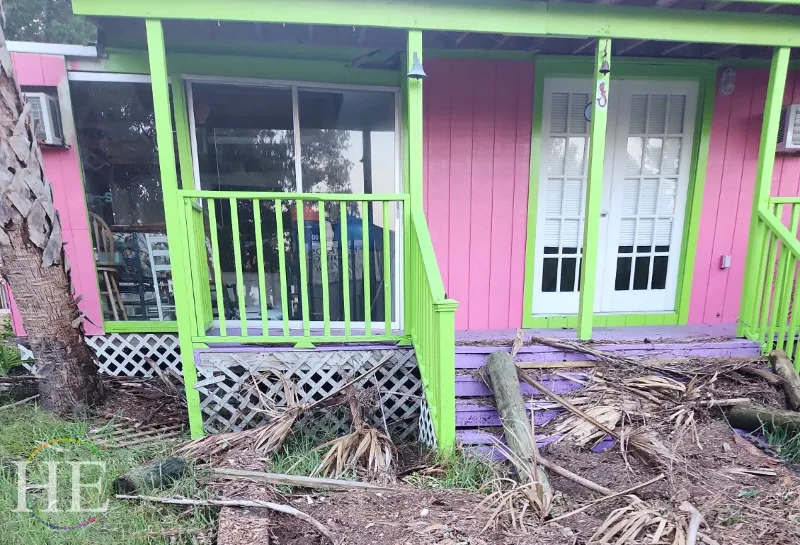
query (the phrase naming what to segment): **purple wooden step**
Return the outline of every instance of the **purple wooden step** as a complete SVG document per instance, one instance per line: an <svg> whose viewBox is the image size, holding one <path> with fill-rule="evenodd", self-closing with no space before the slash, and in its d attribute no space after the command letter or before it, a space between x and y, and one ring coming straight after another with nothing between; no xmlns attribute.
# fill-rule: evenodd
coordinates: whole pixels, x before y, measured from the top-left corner
<svg viewBox="0 0 800 545"><path fill-rule="evenodd" d="M455 392L457 398L463 397L493 396L491 390L479 379L469 374L456 375ZM546 376L540 379L541 383L552 391L558 394L566 394L582 388L580 384L565 378L550 376ZM523 395L527 396L542 397L541 393L528 384L522 383L521 386Z"/></svg>
<svg viewBox="0 0 800 545"><path fill-rule="evenodd" d="M457 400L456 409L456 428L481 427L497 427L502 426L500 416L494 405L484 404L478 404L473 401L465 400ZM547 410L538 410L534 411L534 423L537 427L547 424L564 411L557 409L549 409ZM530 417L530 409L534 403L526 403L528 410L528 414Z"/></svg>
<svg viewBox="0 0 800 545"><path fill-rule="evenodd" d="M630 357L654 359L668 359L686 357L757 357L761 352L758 344L746 339L732 339L723 341L699 341L683 343L644 343L593 345L595 349ZM518 362L544 363L549 362L594 360L590 355L539 345L522 347L516 358ZM456 347L456 369L478 369L484 365L489 354L495 351L503 351L510 352L510 346L460 346Z"/></svg>

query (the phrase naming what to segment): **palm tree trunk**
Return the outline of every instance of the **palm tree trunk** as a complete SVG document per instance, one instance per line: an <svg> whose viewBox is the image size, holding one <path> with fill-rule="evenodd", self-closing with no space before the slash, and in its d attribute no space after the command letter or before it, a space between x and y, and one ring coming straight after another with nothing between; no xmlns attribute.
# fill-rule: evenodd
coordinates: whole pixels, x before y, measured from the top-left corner
<svg viewBox="0 0 800 545"><path fill-rule="evenodd" d="M69 268L63 246L59 216L54 206L51 186L44 178L41 153L34 134L30 106L23 103L19 86L15 77L3 32L0 27L0 273L8 282L23 320L37 364L37 372L40 376L40 403L44 409L62 414L71 413L93 404L100 398L100 387L93 353L85 341L81 315L74 297Z"/></svg>

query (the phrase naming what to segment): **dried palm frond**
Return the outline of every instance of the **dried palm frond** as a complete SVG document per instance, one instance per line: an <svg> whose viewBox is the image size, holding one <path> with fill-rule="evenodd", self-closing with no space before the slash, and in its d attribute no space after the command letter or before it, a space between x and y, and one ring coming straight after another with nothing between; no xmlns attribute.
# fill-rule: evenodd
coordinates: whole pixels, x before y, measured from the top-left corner
<svg viewBox="0 0 800 545"><path fill-rule="evenodd" d="M662 442L654 431L643 428L626 428L620 432L620 448L625 462L629 469L631 469L628 458L628 453L630 452L643 461L650 464L667 468L670 468L681 460L679 456Z"/></svg>
<svg viewBox="0 0 800 545"><path fill-rule="evenodd" d="M665 376L653 375L646 375L633 378L625 381L625 385L647 391L654 391L662 393L676 393L682 396L686 392L687 388L686 384Z"/></svg>
<svg viewBox="0 0 800 545"><path fill-rule="evenodd" d="M268 420L266 424L257 428L207 436L187 443L179 448L177 452L189 458L200 459L208 459L219 453L239 447L251 447L262 454L268 454L280 448L298 418L310 409L311 405L299 403L296 388L294 383L284 378L282 379L287 406L281 407L271 406L264 401L264 408L260 411L267 416Z"/></svg>
<svg viewBox="0 0 800 545"><path fill-rule="evenodd" d="M497 438L492 437L493 446L514 466L521 482L498 476L492 482L492 492L476 507L490 509L490 515L482 531L485 531L491 527L495 528L501 523L507 522L512 529L527 533L526 517L530 514L536 516L536 522L542 522L550 513L554 498L546 473L534 461L522 459ZM539 455L534 453L535 459Z"/></svg>
<svg viewBox="0 0 800 545"><path fill-rule="evenodd" d="M396 450L390 437L382 432L367 425L361 424L356 426L354 431L344 436L320 445L315 449L330 448L311 476L320 475L338 477L350 470L366 470L369 475L384 480L392 475L392 470L396 457Z"/></svg>
<svg viewBox="0 0 800 545"><path fill-rule="evenodd" d="M583 446L601 439L607 435L606 431L599 428L594 424L585 418L580 416L575 415L569 417L558 425L553 432L562 436L560 440L566 440L578 446ZM622 418L622 412L619 407L612 405L600 405L583 410L585 413L609 429L614 429Z"/></svg>
<svg viewBox="0 0 800 545"><path fill-rule="evenodd" d="M696 541L690 537L690 524L686 514L675 510L669 510L665 512L643 501L635 495L627 496L630 505L616 509L610 513L604 522L589 539L589 545L641 543L671 545L693 545ZM697 536L700 542L710 544L717 544L710 536L699 532Z"/></svg>

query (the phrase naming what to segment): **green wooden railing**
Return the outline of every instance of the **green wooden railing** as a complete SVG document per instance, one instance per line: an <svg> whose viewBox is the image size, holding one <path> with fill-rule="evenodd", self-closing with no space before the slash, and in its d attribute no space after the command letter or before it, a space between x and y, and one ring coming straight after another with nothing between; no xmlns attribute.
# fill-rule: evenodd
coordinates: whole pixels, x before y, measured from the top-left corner
<svg viewBox="0 0 800 545"><path fill-rule="evenodd" d="M759 256L755 262L747 265L756 267L754 272L755 284L744 292L747 300L743 301L741 319L745 335L749 338L760 342L765 353L775 349L784 350L796 363L800 358L800 344L797 339L800 332L800 312L797 286L800 261L800 241L797 236L800 223L800 197L782 198L770 198L767 207L758 209L757 218L757 243L754 249L754 256Z"/></svg>
<svg viewBox="0 0 800 545"><path fill-rule="evenodd" d="M457 302L447 298L423 211L411 206L407 195L298 194L282 193L179 190L186 231L184 256L190 270L194 321L192 343L291 343L300 348L318 343L376 341L412 342L416 354L438 446L445 450L455 445L455 314ZM403 253L402 292L404 301L402 317L393 287L394 256ZM328 223L334 226L334 240L329 240ZM275 306L280 309L280 316L269 315ZM309 306L312 299L317 303L315 313ZM373 283L379 271L382 285ZM257 302L250 292L257 286ZM351 243L362 250L352 252ZM315 274L308 268L313 262ZM270 303L270 294L278 300ZM338 259L338 266L328 261Z"/></svg>
<svg viewBox="0 0 800 545"><path fill-rule="evenodd" d="M411 335L439 448L446 451L455 445L455 314L458 302L447 298L423 211L412 208L410 215L409 266L406 288L409 292L407 316Z"/></svg>
<svg viewBox="0 0 800 545"><path fill-rule="evenodd" d="M408 198L404 195L375 195L179 190L186 226L196 325L193 341L197 343L292 343L300 347L322 342L395 341L404 340L404 332L399 329L400 315L392 284L395 267L395 251L402 243L402 219ZM329 240L328 225L334 225L338 232L335 241Z"/></svg>

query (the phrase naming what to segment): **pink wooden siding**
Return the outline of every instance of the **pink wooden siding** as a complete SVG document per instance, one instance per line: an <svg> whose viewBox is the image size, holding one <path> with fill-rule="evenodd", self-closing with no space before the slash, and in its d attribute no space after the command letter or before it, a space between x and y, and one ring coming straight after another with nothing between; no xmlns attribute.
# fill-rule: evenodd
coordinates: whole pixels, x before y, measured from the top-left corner
<svg viewBox="0 0 800 545"><path fill-rule="evenodd" d="M743 277L763 110L768 80L768 71L764 69L738 69L735 91L728 97L717 94L711 133L708 167L705 186L689 316L689 323L735 323L738 315ZM800 196L800 155L777 155L772 184L772 195L789 196ZM800 72L789 72L784 103L800 102ZM720 258L726 254L732 254L732 266L728 269L720 269Z"/></svg>
<svg viewBox="0 0 800 545"><path fill-rule="evenodd" d="M424 99L425 211L448 297L458 300L460 304L456 317L456 329L507 329L521 326L525 254L533 82L533 62L453 59L427 59L424 67L430 76L426 81Z"/></svg>
<svg viewBox="0 0 800 545"><path fill-rule="evenodd" d="M84 296L79 307L95 325L87 321L84 326L88 335L103 335L102 314L97 285L92 244L87 215L80 162L73 121L65 118L63 122L67 149L46 148L42 150L45 175L52 185L55 204L60 216L66 250L72 271L72 278L76 293ZM16 53L12 55L16 73L21 86L38 86L58 88L59 100L69 100L67 72L64 56ZM16 334L24 334L21 319L12 301L12 319ZM72 110L62 105L62 115Z"/></svg>

